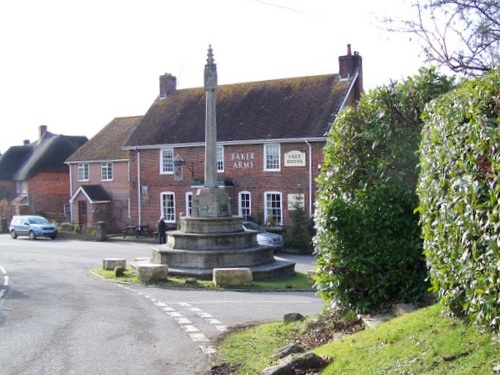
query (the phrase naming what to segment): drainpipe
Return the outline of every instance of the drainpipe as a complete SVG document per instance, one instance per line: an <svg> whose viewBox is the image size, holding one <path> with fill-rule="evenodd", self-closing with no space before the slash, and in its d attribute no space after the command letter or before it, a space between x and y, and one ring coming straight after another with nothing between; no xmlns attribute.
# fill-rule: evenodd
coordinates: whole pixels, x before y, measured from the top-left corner
<svg viewBox="0 0 500 375"><path fill-rule="evenodd" d="M138 211L138 225L140 226L142 222L141 211L142 211L141 202L141 185L140 164L140 152L136 146L135 150L137 153L137 197L138 201L137 205Z"/></svg>
<svg viewBox="0 0 500 375"><path fill-rule="evenodd" d="M70 203L69 208L70 206L70 223L73 223L73 203L71 200L72 196L74 192L73 192L72 165L70 164L68 164L69 168L69 175L70 191L70 195L69 197L70 199L68 203ZM77 170L78 172L78 169Z"/></svg>
<svg viewBox="0 0 500 375"><path fill-rule="evenodd" d="M312 182L313 184L312 178L313 180L312 171L312 147L306 138L305 142L308 146L309 161L308 166L309 164L309 179L308 183L309 197L308 201L309 219L312 215Z"/></svg>

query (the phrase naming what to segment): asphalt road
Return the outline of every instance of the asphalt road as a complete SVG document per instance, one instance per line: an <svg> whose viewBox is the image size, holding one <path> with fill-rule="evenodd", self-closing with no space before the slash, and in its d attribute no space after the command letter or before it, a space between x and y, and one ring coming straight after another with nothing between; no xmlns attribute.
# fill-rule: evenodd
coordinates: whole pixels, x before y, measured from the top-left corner
<svg viewBox="0 0 500 375"><path fill-rule="evenodd" d="M113 257L125 258L129 264L134 258L150 256L150 244L119 240L104 242L84 242L68 240L45 240L13 239L3 233L0 237L0 375L21 374L150 374L189 375L205 373L210 355L216 350L215 340L224 332L236 325L258 322L280 320L285 313L296 312L308 315L321 311L325 304L314 292L255 292L180 290L121 284L105 281L92 275L89 271L102 266L102 258ZM296 262L296 270L305 272L312 269L313 258L309 256L283 256Z"/></svg>

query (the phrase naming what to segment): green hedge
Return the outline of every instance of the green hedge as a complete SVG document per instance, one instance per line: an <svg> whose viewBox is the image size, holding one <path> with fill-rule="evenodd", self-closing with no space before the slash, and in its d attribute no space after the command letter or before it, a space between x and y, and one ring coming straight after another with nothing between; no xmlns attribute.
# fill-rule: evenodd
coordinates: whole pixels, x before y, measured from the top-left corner
<svg viewBox="0 0 500 375"><path fill-rule="evenodd" d="M430 269L433 290L438 294L445 309L454 315L469 319L474 322L498 329L500 321L500 121L500 68L477 79L466 82L431 105L426 113L420 152L422 168L418 186L420 201L421 222L424 238L424 247Z"/></svg>
<svg viewBox="0 0 500 375"><path fill-rule="evenodd" d="M361 99L357 107L348 107L340 113L328 137L322 169L317 180L318 186L315 220L317 232L314 238L315 253L318 259L314 277L320 293L325 300L333 300L348 308L367 312L395 300L414 301L424 297L428 287L426 281L427 273L418 223L419 217L413 212L418 205L418 197L416 193L418 157L416 153L419 146L422 123L420 116L429 101L452 88L452 82L432 69L421 69L418 75L401 83L394 82L386 86L375 89Z"/></svg>

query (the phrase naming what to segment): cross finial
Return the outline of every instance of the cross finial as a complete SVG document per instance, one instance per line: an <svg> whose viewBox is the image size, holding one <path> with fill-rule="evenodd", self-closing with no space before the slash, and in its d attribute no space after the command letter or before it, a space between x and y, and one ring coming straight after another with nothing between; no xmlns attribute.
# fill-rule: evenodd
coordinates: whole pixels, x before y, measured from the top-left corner
<svg viewBox="0 0 500 375"><path fill-rule="evenodd" d="M209 45L208 52L207 57L208 55L207 60L207 64L214 64L213 51L210 43Z"/></svg>
<svg viewBox="0 0 500 375"><path fill-rule="evenodd" d="M214 63L213 52L212 48L210 43L207 56L207 63L205 66L205 83L204 85L206 90L215 90L217 87L217 77L216 64Z"/></svg>

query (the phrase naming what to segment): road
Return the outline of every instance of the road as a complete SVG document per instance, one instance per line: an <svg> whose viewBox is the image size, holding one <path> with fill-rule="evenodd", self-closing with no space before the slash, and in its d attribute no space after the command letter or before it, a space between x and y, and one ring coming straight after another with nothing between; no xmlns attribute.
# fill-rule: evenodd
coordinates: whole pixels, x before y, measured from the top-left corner
<svg viewBox="0 0 500 375"><path fill-rule="evenodd" d="M102 266L102 258L113 257L125 258L129 264L135 257L149 257L151 244L125 241L87 242L59 239L54 241L41 239L34 241L22 238L14 240L3 233L0 237L0 373L5 375L22 374L148 374L191 375L205 373L210 355L216 350L215 340L232 326L256 322L281 320L285 313L297 312L307 315L318 313L324 306L324 302L313 292L255 292L182 290L113 283L94 276L88 271ZM312 269L312 257L293 256L298 272Z"/></svg>

